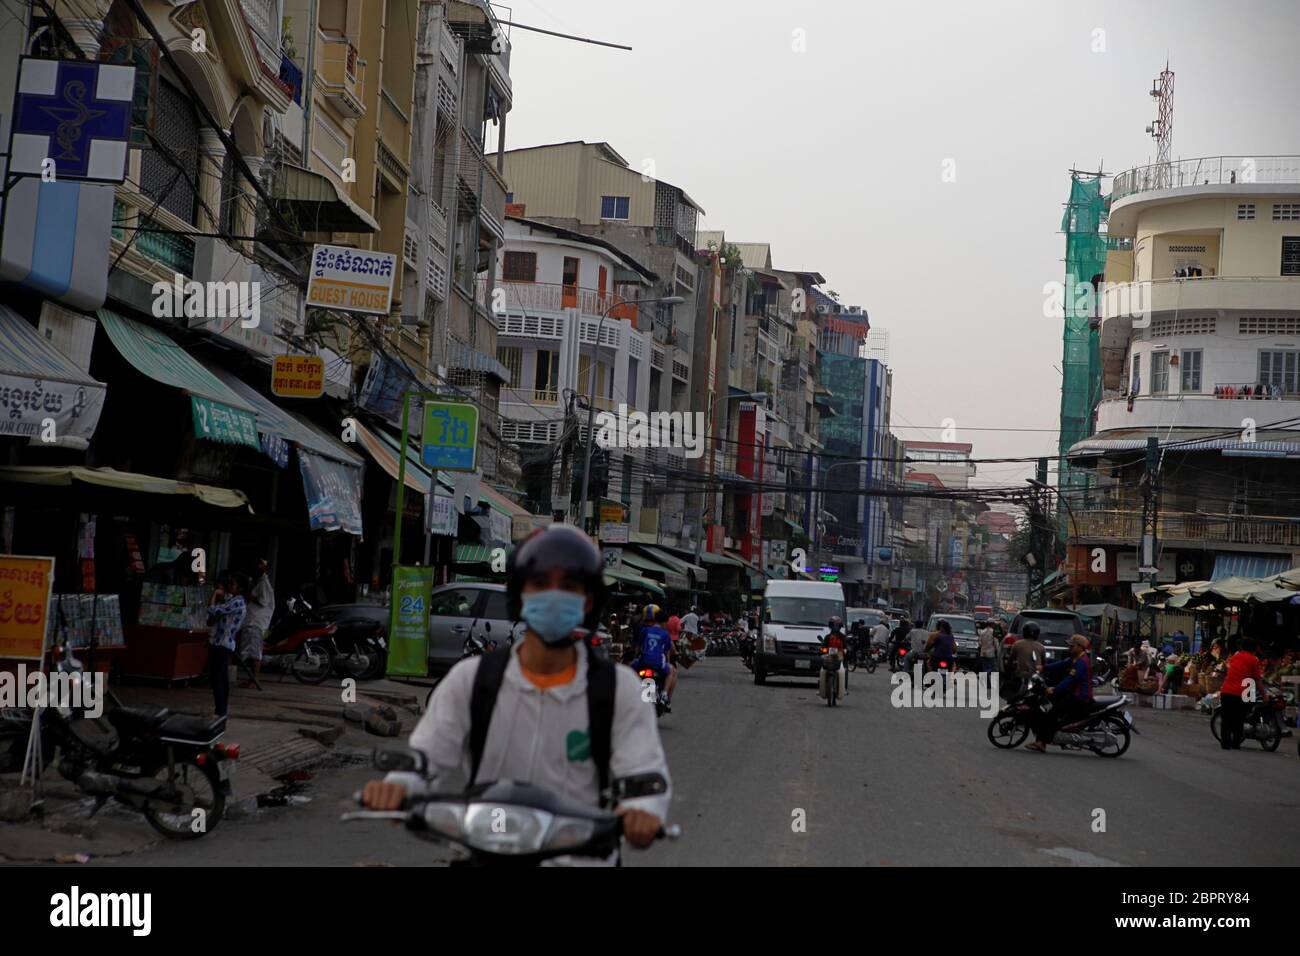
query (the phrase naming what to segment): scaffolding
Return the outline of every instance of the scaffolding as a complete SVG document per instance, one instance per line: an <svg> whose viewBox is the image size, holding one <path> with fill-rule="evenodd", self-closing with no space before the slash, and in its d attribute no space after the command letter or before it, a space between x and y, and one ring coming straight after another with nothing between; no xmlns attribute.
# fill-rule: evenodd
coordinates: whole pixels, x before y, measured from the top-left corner
<svg viewBox="0 0 1300 956"><path fill-rule="evenodd" d="M1063 375L1060 417L1058 488L1075 509L1079 508L1089 484L1089 471L1071 467L1065 456L1071 446L1091 435L1093 412L1099 399L1102 379L1099 330L1097 326L1100 315L1100 285L1104 273L1107 245L1101 227L1106 217L1106 200L1101 193L1101 175L1071 170L1071 190L1061 227L1066 236L1066 272L1062 371ZM1069 536L1068 509L1059 509L1058 536L1063 543Z"/></svg>

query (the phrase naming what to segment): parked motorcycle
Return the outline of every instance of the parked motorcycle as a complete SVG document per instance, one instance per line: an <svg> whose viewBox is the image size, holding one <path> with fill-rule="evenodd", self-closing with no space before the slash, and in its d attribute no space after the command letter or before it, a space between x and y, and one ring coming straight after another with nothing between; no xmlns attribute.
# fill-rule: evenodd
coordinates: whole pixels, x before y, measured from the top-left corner
<svg viewBox="0 0 1300 956"><path fill-rule="evenodd" d="M753 668L754 653L756 644L756 636L752 633L747 633L740 639L739 646L739 651L743 665L752 672Z"/></svg>
<svg viewBox="0 0 1300 956"><path fill-rule="evenodd" d="M336 652L332 639L338 627L314 614L314 608L305 599L292 597L287 600L285 614L272 624L265 636L263 650L263 666L288 670L299 681L306 684L320 684L334 671Z"/></svg>
<svg viewBox="0 0 1300 956"><path fill-rule="evenodd" d="M1051 742L1067 750L1088 750L1102 757L1118 757L1127 751L1136 726L1126 709L1127 699L1125 695L1094 697L1091 712L1084 717L1060 727ZM1039 714L1049 711L1054 706L1046 692L1047 685L1040 674L1033 674L1025 688L1011 697L1001 711L990 720L987 732L988 740L998 749L1013 749L1024 742ZM1094 678L1094 687L1100 682Z"/></svg>
<svg viewBox="0 0 1300 956"><path fill-rule="evenodd" d="M84 708L54 707L40 709L39 739L43 763L52 764L57 751L59 774L76 785L81 792L95 798L92 816L111 798L143 814L150 826L171 839L196 840L215 828L223 817L230 788L231 761L239 759L239 745L221 743L227 719L175 713L163 707L125 707L110 692L99 717L88 717ZM80 677L83 665L63 645L55 648L56 672ZM5 730L30 733L34 713L28 709L8 710Z"/></svg>
<svg viewBox="0 0 1300 956"><path fill-rule="evenodd" d="M533 785L504 781L482 783L462 792L421 794L409 797L406 809L395 811L359 811L343 814L342 821L400 820L413 835L437 843L458 846L466 853L460 863L481 866L501 865L534 866L559 857L572 857L605 859L621 851L622 818L604 810L572 803ZM614 802L664 793L668 783L659 773L647 773L612 781ZM380 771L426 772L425 757L417 751L376 751L375 764ZM681 828L670 826L659 830L658 839L677 839Z"/></svg>
<svg viewBox="0 0 1300 956"><path fill-rule="evenodd" d="M1283 733L1283 718L1286 706L1286 699L1279 687L1269 686L1265 697L1250 703L1243 724L1243 740L1256 740L1264 751L1273 752L1278 749ZM1216 704L1210 722L1211 731L1216 740L1221 742L1222 714L1221 704Z"/></svg>

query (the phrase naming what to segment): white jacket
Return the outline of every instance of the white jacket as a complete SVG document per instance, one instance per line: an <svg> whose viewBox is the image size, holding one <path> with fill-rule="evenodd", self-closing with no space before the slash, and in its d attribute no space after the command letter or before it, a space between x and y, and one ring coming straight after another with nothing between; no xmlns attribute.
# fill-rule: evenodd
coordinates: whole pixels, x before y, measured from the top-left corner
<svg viewBox="0 0 1300 956"><path fill-rule="evenodd" d="M593 807L600 805L596 766L591 759L586 694L588 648L579 643L576 677L566 685L542 690L530 683L521 672L517 648L512 652L492 714L477 779L479 783L505 779L536 785L568 800ZM470 701L480 656L459 661L436 687L428 710L415 727L408 744L426 754L433 789L445 789L468 782L471 766L469 749ZM661 773L669 785L664 794L625 800L621 805L645 810L666 822L672 787L658 730L655 706L642 699L640 680L631 668L617 663L610 766L611 779L652 772ZM392 773L386 778L416 792L430 785L416 773ZM462 777L456 784L449 784L447 777Z"/></svg>

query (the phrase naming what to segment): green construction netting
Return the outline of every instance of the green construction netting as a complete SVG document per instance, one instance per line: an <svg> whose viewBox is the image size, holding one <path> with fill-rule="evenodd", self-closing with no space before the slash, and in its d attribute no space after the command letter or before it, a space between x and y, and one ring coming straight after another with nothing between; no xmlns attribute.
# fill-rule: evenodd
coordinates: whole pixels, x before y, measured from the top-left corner
<svg viewBox="0 0 1300 956"><path fill-rule="evenodd" d="M1106 199L1101 195L1101 179L1072 173L1071 190L1061 227L1066 236L1066 273L1062 367L1063 375L1059 444L1060 455L1058 487L1076 509L1088 484L1088 472L1070 467L1064 455L1070 447L1090 434L1093 409L1099 401L1102 377L1099 334L1091 325L1092 316L1100 314L1096 307L1101 275L1105 272L1106 236L1099 230L1106 214ZM1062 541L1069 535L1069 516L1066 509L1060 509L1058 531Z"/></svg>

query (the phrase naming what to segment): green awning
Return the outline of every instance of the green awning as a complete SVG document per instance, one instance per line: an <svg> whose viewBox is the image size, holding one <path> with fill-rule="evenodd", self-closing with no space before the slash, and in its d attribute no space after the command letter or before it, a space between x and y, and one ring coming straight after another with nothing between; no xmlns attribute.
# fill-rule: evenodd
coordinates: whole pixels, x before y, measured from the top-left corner
<svg viewBox="0 0 1300 956"><path fill-rule="evenodd" d="M624 547L622 555L623 564L643 571L662 576L664 584L668 587L681 590L689 590L690 582L685 574L654 560L632 551Z"/></svg>
<svg viewBox="0 0 1300 956"><path fill-rule="evenodd" d="M748 566L744 562L727 556L705 551L701 553L700 558L707 565L720 565L744 568Z"/></svg>
<svg viewBox="0 0 1300 956"><path fill-rule="evenodd" d="M456 546L455 561L456 565L467 564L492 564L492 553L495 549L487 545L477 544L459 544Z"/></svg>
<svg viewBox="0 0 1300 956"><path fill-rule="evenodd" d="M783 520L793 531L800 535L804 535L805 533L801 525L786 516Z"/></svg>
<svg viewBox="0 0 1300 956"><path fill-rule="evenodd" d="M102 307L97 312L100 323L123 358L148 378L176 388L190 396L195 437L260 449L255 409L232 391L167 335L153 328L123 317Z"/></svg>
<svg viewBox="0 0 1300 956"><path fill-rule="evenodd" d="M606 569L605 573L606 585L614 587L621 583L644 590L657 597L665 597L665 591L660 585L648 579L627 570Z"/></svg>
<svg viewBox="0 0 1300 956"><path fill-rule="evenodd" d="M685 558L679 557L665 550L654 547L642 546L642 550L648 555L659 562L684 574L695 573L697 577L707 575L707 569Z"/></svg>

